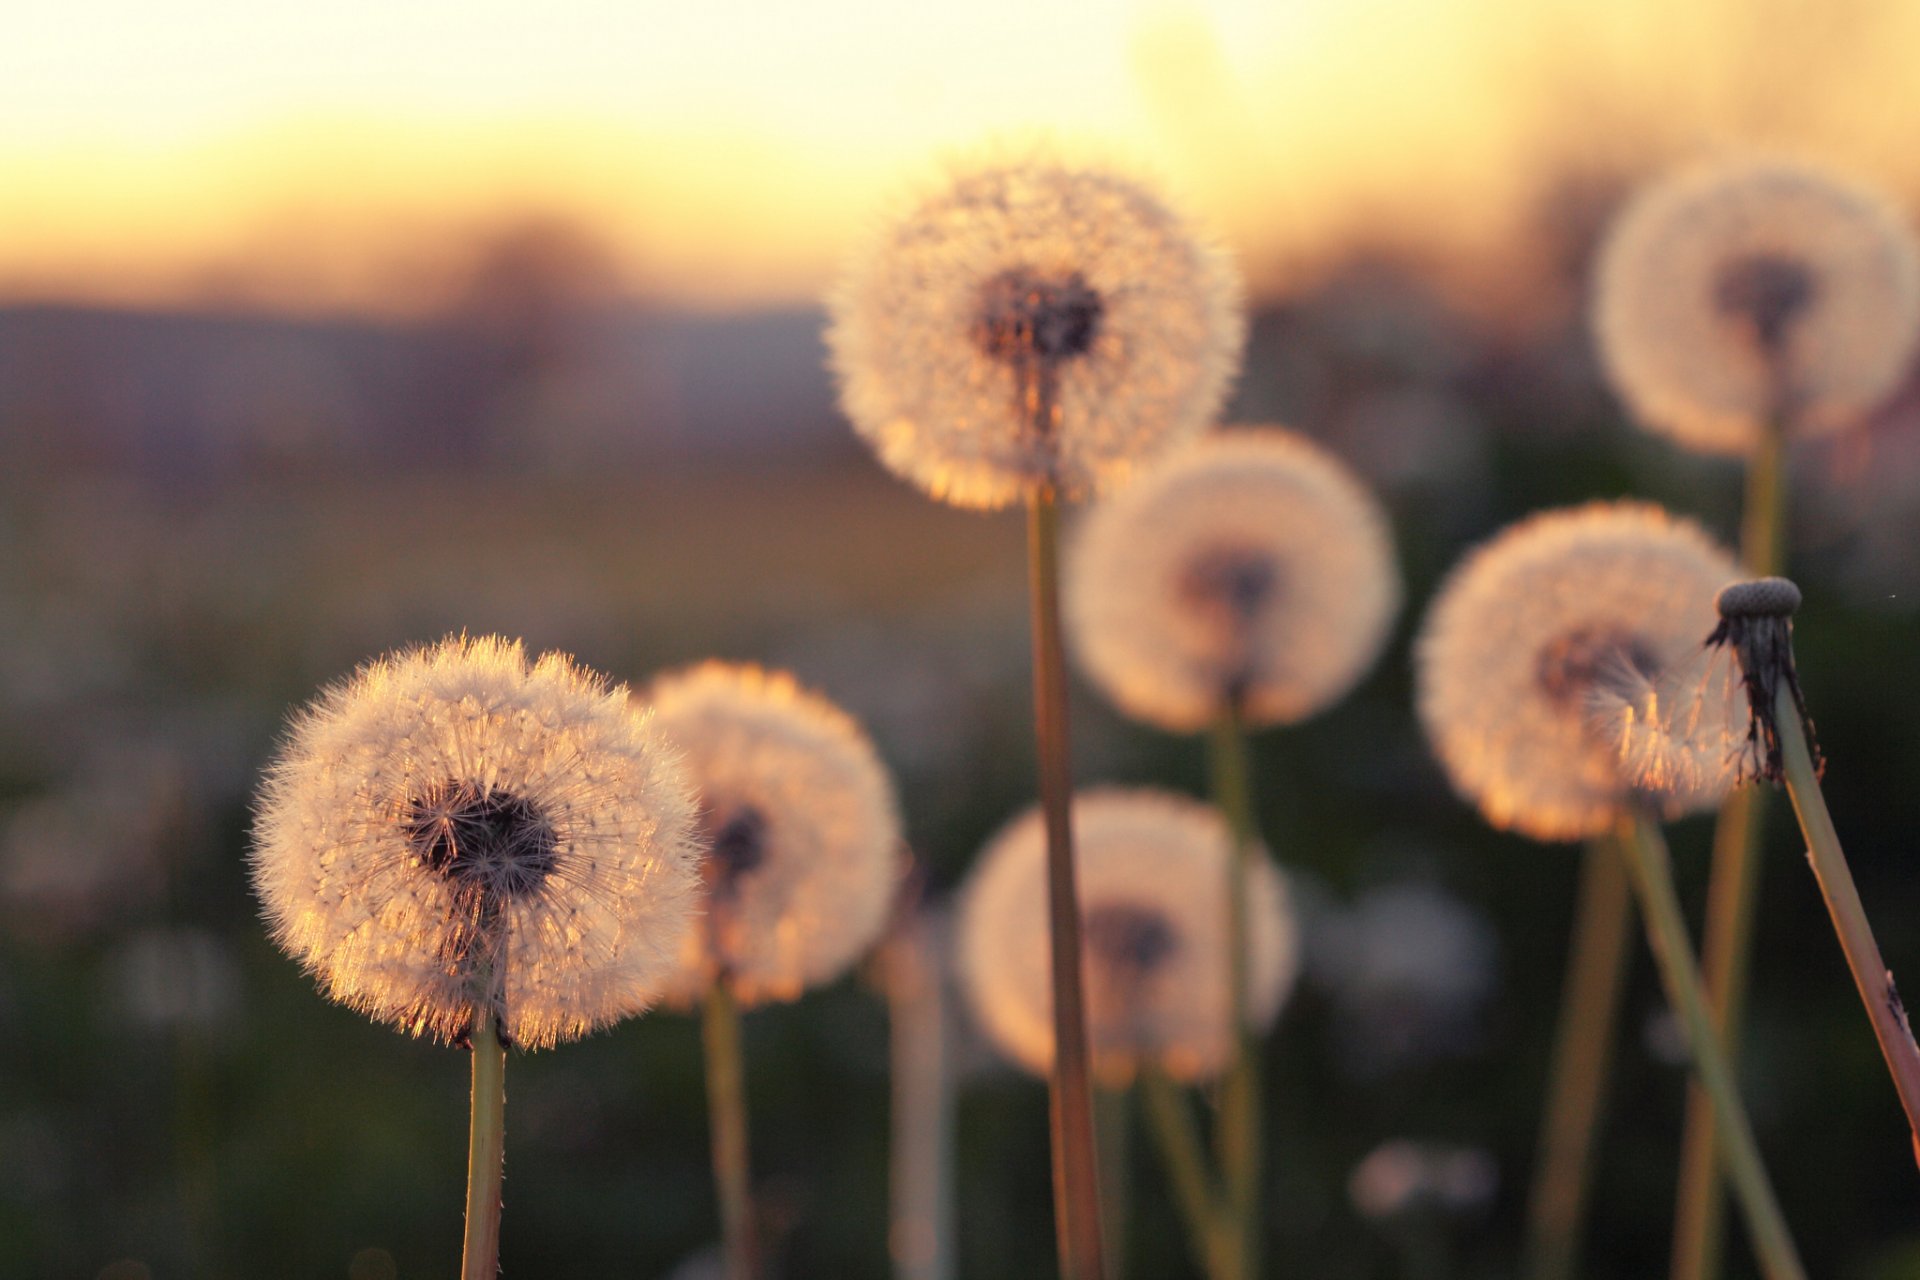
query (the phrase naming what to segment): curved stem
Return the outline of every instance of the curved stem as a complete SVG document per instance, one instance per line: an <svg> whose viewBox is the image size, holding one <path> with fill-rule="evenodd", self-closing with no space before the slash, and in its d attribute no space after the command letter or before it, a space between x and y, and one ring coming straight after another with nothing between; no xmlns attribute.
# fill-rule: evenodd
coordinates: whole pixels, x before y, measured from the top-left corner
<svg viewBox="0 0 1920 1280"><path fill-rule="evenodd" d="M505 1050L499 1039L492 1010L476 1010L472 1035L472 1067L466 1219L461 1280L493 1280L498 1274L498 1250L503 1172Z"/></svg>
<svg viewBox="0 0 1920 1280"><path fill-rule="evenodd" d="M1695 1075L1712 1099L1720 1132L1722 1165L1745 1216L1749 1237L1767 1280L1805 1280L1805 1273L1767 1175L1731 1069L1720 1048L1672 880L1670 857L1657 824L1645 815L1631 815L1621 820L1620 845L1641 904L1651 948L1659 965L1668 1000L1686 1033Z"/></svg>
<svg viewBox="0 0 1920 1280"><path fill-rule="evenodd" d="M1035 724L1040 794L1047 834L1047 872L1055 1054L1049 1081L1057 1248L1064 1280L1104 1280L1098 1197L1098 1171L1092 1115L1089 1055L1081 964L1081 928L1074 870L1071 824L1071 786L1065 668L1058 604L1058 513L1053 489L1042 485L1028 502ZM1036 410L1036 422L1051 417Z"/></svg>
<svg viewBox="0 0 1920 1280"><path fill-rule="evenodd" d="M1226 944L1228 949L1234 1053L1225 1081L1216 1120L1216 1150L1235 1227L1242 1275L1259 1274L1259 1224L1262 1139L1258 1048L1249 1015L1250 944L1248 886L1252 859L1258 856L1249 785L1246 733L1239 707L1232 701L1215 723L1209 767L1215 799L1228 824L1234 847L1228 870Z"/></svg>
<svg viewBox="0 0 1920 1280"><path fill-rule="evenodd" d="M1804 727L1790 686L1784 680L1776 691L1774 711L1779 732L1786 785L1798 821L1809 846L1809 858L1861 998L1893 1080L1914 1137L1916 1155L1920 1157L1920 1046L1916 1046L1906 1012L1875 940L1818 783Z"/></svg>
<svg viewBox="0 0 1920 1280"><path fill-rule="evenodd" d="M1738 1063L1761 866L1760 852L1764 813L1763 793L1757 788L1741 788L1729 794L1717 815L1702 946L1703 971L1716 1032L1729 1061ZM1711 1100L1696 1083L1689 1088L1681 1151L1672 1264L1672 1280L1708 1280L1719 1273L1724 1229L1723 1186L1719 1171L1717 1131ZM1783 562L1785 487L1784 427L1778 417L1762 424L1754 456L1748 461L1741 529L1741 557L1745 570L1756 577L1779 573Z"/></svg>
<svg viewBox="0 0 1920 1280"><path fill-rule="evenodd" d="M1566 979L1555 1043L1539 1159L1530 1195L1526 1274L1534 1280L1566 1280L1575 1275L1586 1221L1595 1139L1603 1113L1624 980L1628 969L1632 914L1631 890L1622 860L1609 842L1595 839L1585 847Z"/></svg>
<svg viewBox="0 0 1920 1280"><path fill-rule="evenodd" d="M710 983L704 1004L702 1024L712 1143L712 1161L722 1229L722 1248L726 1280L751 1280L756 1272L749 1166L747 1117L739 1012L723 974Z"/></svg>
<svg viewBox="0 0 1920 1280"><path fill-rule="evenodd" d="M1156 1067L1143 1067L1137 1080L1141 1100L1188 1233L1193 1254L1211 1280L1248 1280L1238 1268L1239 1254L1232 1238L1233 1223L1218 1193L1190 1109L1180 1089Z"/></svg>

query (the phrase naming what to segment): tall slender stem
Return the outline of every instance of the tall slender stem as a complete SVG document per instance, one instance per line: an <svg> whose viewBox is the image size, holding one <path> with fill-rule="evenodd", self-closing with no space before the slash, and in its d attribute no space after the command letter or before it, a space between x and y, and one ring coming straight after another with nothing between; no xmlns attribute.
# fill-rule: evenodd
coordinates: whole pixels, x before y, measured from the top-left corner
<svg viewBox="0 0 1920 1280"><path fill-rule="evenodd" d="M1806 732L1789 685L1783 680L1776 691L1774 709L1782 751L1783 770L1790 799L1810 851L1810 860L1849 966L1914 1135L1916 1156L1920 1156L1920 1057L1906 1013L1873 934L1825 802L1807 744Z"/></svg>
<svg viewBox="0 0 1920 1280"><path fill-rule="evenodd" d="M1238 698L1230 698L1223 714L1216 720L1211 740L1210 769L1215 800L1227 821L1234 847L1228 870L1226 939L1235 1052L1224 1083L1216 1126L1216 1148L1235 1225L1241 1274L1251 1277L1260 1272L1260 1190L1262 1155L1262 1121L1257 1046L1249 1014L1249 922L1248 885L1252 858L1257 856L1250 788L1245 725Z"/></svg>
<svg viewBox="0 0 1920 1280"><path fill-rule="evenodd" d="M1731 1069L1717 1037L1673 883L1669 851L1655 821L1643 815L1630 815L1621 820L1620 846L1641 905L1649 939L1671 1007L1682 1023L1689 1045L1694 1073L1712 1099L1719 1127L1722 1165L1744 1214L1752 1246L1767 1280L1805 1280L1805 1273L1767 1175Z"/></svg>
<svg viewBox="0 0 1920 1280"><path fill-rule="evenodd" d="M1764 795L1760 788L1740 788L1727 795L1716 821L1702 948L1703 971L1716 1032L1730 1063L1739 1059L1761 867L1760 848L1764 825ZM1689 1087L1682 1141L1671 1274L1674 1280L1709 1280L1719 1274L1724 1231L1723 1184L1719 1169L1717 1130L1711 1100L1697 1083ZM1783 557L1785 490L1784 428L1777 415L1762 425L1754 454L1747 464L1741 532L1741 558L1746 571L1757 577L1779 573Z"/></svg>
<svg viewBox="0 0 1920 1280"><path fill-rule="evenodd" d="M499 1038L492 1009L475 1010L472 1035L472 1068L466 1220L461 1280L494 1280L497 1275L504 1157L505 1050Z"/></svg>
<svg viewBox="0 0 1920 1280"><path fill-rule="evenodd" d="M891 1250L896 1280L953 1280L955 1274L952 1183L954 1110L953 1031L942 964L944 934L923 911L911 909L882 952L889 1012L892 1101L891 1124Z"/></svg>
<svg viewBox="0 0 1920 1280"><path fill-rule="evenodd" d="M725 1280L752 1280L756 1272L757 1254L753 1233L747 1117L739 1010L723 974L710 983L705 1000L702 1024L712 1143L712 1160L721 1221Z"/></svg>
<svg viewBox="0 0 1920 1280"><path fill-rule="evenodd" d="M1158 1067L1143 1066L1138 1081L1138 1092L1189 1236L1192 1252L1211 1280L1250 1280L1239 1270L1240 1252L1232 1238L1233 1224L1215 1184L1193 1117L1183 1093Z"/></svg>
<svg viewBox="0 0 1920 1280"><path fill-rule="evenodd" d="M1064 1280L1104 1280L1084 992L1081 969L1081 929L1071 834L1071 778L1065 668L1058 603L1058 510L1052 486L1037 486L1028 504L1035 719L1040 794L1047 834L1047 867L1055 1054L1049 1081L1057 1248Z"/></svg>
<svg viewBox="0 0 1920 1280"><path fill-rule="evenodd" d="M1539 1159L1530 1195L1526 1274L1533 1280L1568 1280L1575 1275L1586 1222L1595 1140L1603 1113L1625 976L1629 965L1632 918L1631 890L1622 860L1609 842L1595 839L1584 850L1568 967L1555 1043Z"/></svg>
<svg viewBox="0 0 1920 1280"><path fill-rule="evenodd" d="M1105 1230L1104 1257L1111 1280L1122 1280L1127 1270L1127 1230L1131 1217L1132 1190L1130 1136L1132 1100L1129 1089L1097 1087L1094 1096L1095 1121L1101 1170L1102 1223Z"/></svg>

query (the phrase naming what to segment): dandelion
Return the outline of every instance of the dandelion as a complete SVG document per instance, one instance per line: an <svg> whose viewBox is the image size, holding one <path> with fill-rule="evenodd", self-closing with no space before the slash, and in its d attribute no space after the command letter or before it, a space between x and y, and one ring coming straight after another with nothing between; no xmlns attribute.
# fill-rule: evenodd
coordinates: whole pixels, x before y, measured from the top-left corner
<svg viewBox="0 0 1920 1280"><path fill-rule="evenodd" d="M1125 480L1144 460L1199 432L1215 415L1237 366L1244 330L1239 282L1227 258L1152 190L1116 172L1035 152L959 165L945 187L906 203L879 228L830 301L834 319L828 338L847 414L888 467L940 499L965 507L997 508L1022 499L1042 485L1067 498L1098 492Z"/></svg>
<svg viewBox="0 0 1920 1280"><path fill-rule="evenodd" d="M1607 238L1597 269L1594 325L1609 375L1638 418L1687 447L1716 454L1749 454L1772 422L1797 436L1847 427L1886 396L1902 377L1920 336L1920 260L1907 227L1876 195L1811 166L1779 158L1748 158L1698 167L1650 188L1630 205Z"/></svg>
<svg viewBox="0 0 1920 1280"><path fill-rule="evenodd" d="M1496 826L1543 840L1569 840L1607 832L1637 794L1647 793L1671 816L1714 804L1732 783L1732 773L1702 763L1731 742L1724 700L1667 714L1660 693L1683 687L1711 623L1714 592L1738 572L1731 559L1694 524L1649 505L1621 501L1546 513L1517 524L1470 556L1450 577L1432 607L1418 643L1419 711L1430 740L1454 784Z"/></svg>
<svg viewBox="0 0 1920 1280"><path fill-rule="evenodd" d="M845 411L887 466L937 497L960 506L994 508L1024 499L1028 507L1035 722L1041 801L1046 811L1056 1054L1052 1100L1059 1263L1067 1280L1095 1280L1104 1275L1069 810L1070 764L1063 650L1059 631L1057 503L1114 487L1143 462L1204 428L1223 399L1245 333L1239 286L1225 260L1151 191L1106 170L1035 154L963 167L943 189L910 203L878 230L833 297L830 345Z"/></svg>
<svg viewBox="0 0 1920 1280"><path fill-rule="evenodd" d="M1147 789L1098 788L1078 793L1074 801L1090 1033L1096 1071L1108 1083L1123 1084L1149 1064L1182 1081L1204 1081L1219 1075L1231 1057L1234 1041L1224 946L1226 866L1233 853L1228 826L1210 805ZM1046 918L1041 887L1045 872L1043 814L1031 809L992 839L965 887L957 924L957 966L968 1003L996 1046L1019 1065L1042 1075L1051 1068L1053 1049ZM1252 1014L1261 1027L1272 1023L1293 982L1297 967L1297 940L1283 880L1269 859L1261 858L1252 880Z"/></svg>
<svg viewBox="0 0 1920 1280"><path fill-rule="evenodd" d="M1084 671L1127 714L1179 733L1203 730L1233 704L1250 726L1298 721L1340 698L1376 659L1400 600L1400 587L1386 520L1377 503L1338 461L1304 438L1281 429L1243 430L1202 441L1089 512L1068 565L1066 611L1069 638Z"/></svg>
<svg viewBox="0 0 1920 1280"><path fill-rule="evenodd" d="M275 940L317 977L328 996L413 1034L474 1045L474 1096L465 1277L492 1276L498 1228L503 1042L533 1049L572 1039L648 1007L673 972L699 890L693 799L673 753L624 694L555 653L530 663L518 642L459 638L371 662L298 715L261 791L251 874Z"/></svg>

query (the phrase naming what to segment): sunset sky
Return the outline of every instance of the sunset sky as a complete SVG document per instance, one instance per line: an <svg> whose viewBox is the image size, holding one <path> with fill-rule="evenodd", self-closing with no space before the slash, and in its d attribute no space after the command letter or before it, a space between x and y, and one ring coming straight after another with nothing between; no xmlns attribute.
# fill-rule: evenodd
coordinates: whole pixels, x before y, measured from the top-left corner
<svg viewBox="0 0 1920 1280"><path fill-rule="evenodd" d="M1047 129L1162 176L1235 245L1261 288L1281 284L1328 245L1355 233L1385 233L1467 254L1506 242L1550 155L1604 169L1750 140L1827 157L1905 194L1920 175L1920 105L1905 58L1920 31L1919 6L1712 0L1673 16L1656 0L1236 0L1079 3L991 0L909 6L866 0L740 0L516 3L340 0L322 6L233 0L74 0L19 8L0 47L0 298L86 298L142 304L221 300L298 309L407 311L429 305L481 238L529 217L567 220L606 248L624 289L714 308L813 298L869 209L945 155L988 137Z"/></svg>

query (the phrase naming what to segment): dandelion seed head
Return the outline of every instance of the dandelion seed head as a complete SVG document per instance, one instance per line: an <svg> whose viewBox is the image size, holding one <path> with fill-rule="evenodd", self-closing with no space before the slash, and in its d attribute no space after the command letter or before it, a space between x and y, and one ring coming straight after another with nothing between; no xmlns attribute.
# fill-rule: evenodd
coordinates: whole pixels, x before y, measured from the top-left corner
<svg viewBox="0 0 1920 1280"><path fill-rule="evenodd" d="M1920 259L1909 229L1876 195L1813 167L1780 158L1747 158L1694 168L1651 187L1629 205L1606 240L1597 267L1594 323L1602 355L1616 389L1645 424L1700 452L1738 454L1751 451L1763 423L1777 415L1794 434L1814 434L1846 427L1889 395L1907 368L1920 335Z"/></svg>
<svg viewBox="0 0 1920 1280"><path fill-rule="evenodd" d="M1226 952L1227 878L1232 846L1227 826L1213 808L1189 799L1147 789L1096 788L1076 794L1073 806L1089 1041L1096 1071L1104 1080L1124 1084L1144 1062L1153 1061L1177 1079L1200 1080L1219 1075L1232 1053L1231 1000ZM1014 820L988 845L964 889L958 917L957 966L969 1006L995 1046L1035 1074L1046 1074L1053 1058L1052 1000L1043 816L1036 808ZM1265 855L1254 861L1249 877L1250 1011L1258 1026L1270 1025L1292 985L1298 965L1297 937L1282 876Z"/></svg>
<svg viewBox="0 0 1920 1280"><path fill-rule="evenodd" d="M1386 518L1372 496L1331 455L1291 431L1237 430L1200 441L1088 512L1072 547L1065 587L1067 634L1080 668L1127 714L1177 732L1201 730L1237 699L1248 721L1263 724L1298 721L1344 695L1376 659L1400 601L1400 583Z"/></svg>
<svg viewBox="0 0 1920 1280"><path fill-rule="evenodd" d="M699 796L702 825L710 838L705 921L685 938L669 998L690 1005L720 976L739 1000L747 1004L791 999L838 976L877 942L889 916L902 867L900 823L893 788L884 766L859 724L829 700L802 687L790 675L744 664L709 662L660 677L646 693L662 732L682 750Z"/></svg>
<svg viewBox="0 0 1920 1280"><path fill-rule="evenodd" d="M475 1015L492 1016L512 1043L534 1049L572 1038L647 1008L671 973L697 901L700 854L694 839L694 800L677 756L625 694L556 653L530 661L518 642L464 637L370 662L298 714L262 786L251 855L251 878L276 941L314 974L330 997L411 1033L454 1043L469 1034Z"/></svg>
<svg viewBox="0 0 1920 1280"><path fill-rule="evenodd" d="M1237 365L1245 332L1241 286L1228 258L1158 195L1129 176L1033 151L957 165L944 186L905 203L879 227L830 300L829 346L846 414L888 467L938 498L963 507L1000 508L1045 485L1071 498L1103 491L1125 480L1142 462L1204 429L1218 410Z"/></svg>
<svg viewBox="0 0 1920 1280"><path fill-rule="evenodd" d="M1469 555L1448 577L1429 613L1417 645L1418 707L1428 738L1456 788L1496 826L1543 840L1572 840L1607 829L1631 795L1641 794L1672 815L1713 804L1733 780L1710 765L1730 743L1726 699L1706 697L1695 681L1717 590L1738 573L1732 559L1697 526L1647 504L1617 501L1543 513L1514 525Z"/></svg>

